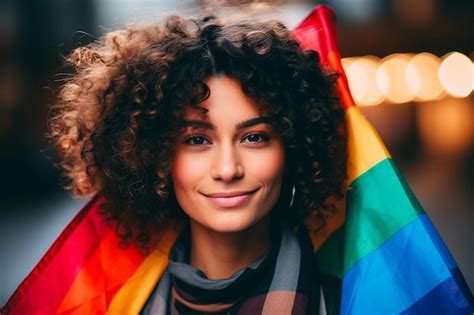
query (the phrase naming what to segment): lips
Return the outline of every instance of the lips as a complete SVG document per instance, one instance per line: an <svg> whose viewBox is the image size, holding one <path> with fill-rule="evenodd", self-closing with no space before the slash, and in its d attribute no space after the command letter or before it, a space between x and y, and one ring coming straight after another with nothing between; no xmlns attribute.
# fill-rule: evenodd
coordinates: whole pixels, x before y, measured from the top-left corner
<svg viewBox="0 0 474 315"><path fill-rule="evenodd" d="M235 207L240 206L246 203L253 195L257 190L251 191L244 191L222 192L210 194L204 194L212 203L220 207L226 207L224 208Z"/></svg>

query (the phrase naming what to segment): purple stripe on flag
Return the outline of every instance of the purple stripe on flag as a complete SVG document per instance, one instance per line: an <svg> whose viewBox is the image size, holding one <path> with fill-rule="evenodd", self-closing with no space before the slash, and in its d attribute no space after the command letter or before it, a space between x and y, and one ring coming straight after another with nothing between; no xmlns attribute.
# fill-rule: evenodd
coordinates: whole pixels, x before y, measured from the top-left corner
<svg viewBox="0 0 474 315"><path fill-rule="evenodd" d="M408 315L417 314L444 315L450 315L473 314L474 310L466 299L466 296L460 293L458 284L454 278L449 278L440 284L418 301L400 314ZM459 273L459 269L457 267L452 273Z"/></svg>
<svg viewBox="0 0 474 315"><path fill-rule="evenodd" d="M348 271L343 280L342 305L342 314L397 314L405 310L422 298L441 283L453 277L450 270L457 267L430 222L426 214L422 213L415 220L408 224L396 233L374 252L365 257ZM454 282L454 286L449 287L452 292L447 292L448 295L464 295L459 285Z"/></svg>

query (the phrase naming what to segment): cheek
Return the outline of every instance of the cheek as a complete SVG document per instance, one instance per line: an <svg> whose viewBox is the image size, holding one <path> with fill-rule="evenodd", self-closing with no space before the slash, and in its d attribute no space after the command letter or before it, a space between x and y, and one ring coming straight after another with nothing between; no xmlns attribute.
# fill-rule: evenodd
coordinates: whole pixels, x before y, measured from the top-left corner
<svg viewBox="0 0 474 315"><path fill-rule="evenodd" d="M247 171L251 172L253 177L260 181L268 186L277 185L279 184L283 171L285 159L284 149L279 146L270 150L269 150L263 154L259 154L255 156L248 162Z"/></svg>
<svg viewBox="0 0 474 315"><path fill-rule="evenodd" d="M205 172L204 163L195 157L185 154L180 153L175 155L172 162L171 169L171 175L175 189L187 187L188 189L194 185L202 177L204 172Z"/></svg>

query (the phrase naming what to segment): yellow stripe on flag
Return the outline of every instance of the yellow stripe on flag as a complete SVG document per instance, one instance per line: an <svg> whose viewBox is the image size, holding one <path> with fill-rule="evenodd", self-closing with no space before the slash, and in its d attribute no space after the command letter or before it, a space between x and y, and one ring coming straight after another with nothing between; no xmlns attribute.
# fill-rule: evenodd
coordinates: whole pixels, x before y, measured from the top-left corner
<svg viewBox="0 0 474 315"><path fill-rule="evenodd" d="M363 115L358 107L352 106L346 110L346 119L348 135L348 186L358 177L383 160L391 157L380 137L374 128Z"/></svg>
<svg viewBox="0 0 474 315"><path fill-rule="evenodd" d="M390 155L376 131L363 115L358 107L354 106L349 106L345 111L348 136L348 178L347 185L350 186L355 179L377 164L390 156ZM318 217L310 217L305 220L305 224L308 230L317 232L310 234L314 252L318 250L331 234L341 227L345 220L346 210L346 198L339 200L331 197L324 202L332 205L338 210L326 216L323 225ZM347 187L343 190L347 191Z"/></svg>
<svg viewBox="0 0 474 315"><path fill-rule="evenodd" d="M171 225L165 228L159 241L159 245L143 262L133 275L123 286L117 293L110 304L107 314L118 315L137 314L140 312L166 268L168 264L168 255L171 248L178 236L180 231Z"/></svg>

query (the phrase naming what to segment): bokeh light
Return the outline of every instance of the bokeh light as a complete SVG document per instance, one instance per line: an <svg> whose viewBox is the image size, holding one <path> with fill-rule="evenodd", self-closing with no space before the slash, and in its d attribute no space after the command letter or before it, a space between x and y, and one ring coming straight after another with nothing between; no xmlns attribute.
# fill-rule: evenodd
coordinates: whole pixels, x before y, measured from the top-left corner
<svg viewBox="0 0 474 315"><path fill-rule="evenodd" d="M379 104L385 101L389 103L404 103L412 101L429 101L438 100L448 95L459 97L467 97L474 89L474 64L469 57L457 52L451 53L441 59L433 54L426 52L417 54L399 53L390 55L382 59L371 55L356 57L349 57L342 59L342 65L345 71L354 101L360 106L371 106Z"/></svg>
<svg viewBox="0 0 474 315"><path fill-rule="evenodd" d="M415 95L408 87L406 79L406 70L411 59L411 55L407 54L393 54L384 58L376 72L376 79L379 89L389 102L396 103L405 103L414 99Z"/></svg>
<svg viewBox="0 0 474 315"><path fill-rule="evenodd" d="M456 156L463 153L472 148L472 139L474 132L474 125L472 124L474 115L474 109L467 98L457 98L449 97L442 100L435 101L421 105L417 109L417 114L418 126L422 142L427 152L448 156Z"/></svg>
<svg viewBox="0 0 474 315"><path fill-rule="evenodd" d="M473 91L473 78L472 61L466 56L458 52L453 52L445 55L439 69L439 77L442 85L447 92L453 96L458 97L466 97Z"/></svg>
<svg viewBox="0 0 474 315"><path fill-rule="evenodd" d="M341 63L345 71L346 71L346 70L350 65L350 64L356 60L357 60L361 57L346 57L341 59Z"/></svg>
<svg viewBox="0 0 474 315"><path fill-rule="evenodd" d="M380 104L384 99L384 97L377 86L376 77L376 73L379 63L379 58L372 56L367 56L343 63L347 76L350 89L355 102L360 106L370 106Z"/></svg>
<svg viewBox="0 0 474 315"><path fill-rule="evenodd" d="M441 61L437 56L429 53L422 53L414 56L406 67L406 77L407 85L416 98L416 100L424 101L437 99L442 95L444 91L438 76L438 72Z"/></svg>
<svg viewBox="0 0 474 315"><path fill-rule="evenodd" d="M472 89L474 92L474 62L473 60L472 67Z"/></svg>

